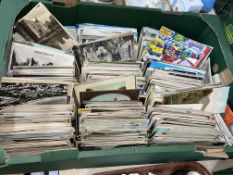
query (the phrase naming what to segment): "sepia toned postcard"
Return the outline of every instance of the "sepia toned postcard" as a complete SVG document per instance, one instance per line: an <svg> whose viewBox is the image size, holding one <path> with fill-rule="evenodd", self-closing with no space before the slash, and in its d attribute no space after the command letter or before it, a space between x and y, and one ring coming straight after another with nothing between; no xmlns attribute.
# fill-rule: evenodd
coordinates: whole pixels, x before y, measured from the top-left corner
<svg viewBox="0 0 233 175"><path fill-rule="evenodd" d="M90 91L88 92L95 91L113 90L125 90L136 89L136 79L135 75L130 75L128 76L122 76L105 80L97 81L96 82L84 83L78 84L74 86L75 95L78 101L80 102L80 92Z"/></svg>
<svg viewBox="0 0 233 175"><path fill-rule="evenodd" d="M68 50L72 48L74 44L78 44L77 43L72 37L64 28L60 22L54 17L42 3L38 3L29 13L15 23L15 30L25 39L28 41L32 41L37 43L42 44L59 49L64 50Z"/></svg>
<svg viewBox="0 0 233 175"><path fill-rule="evenodd" d="M137 90L110 90L106 91L94 91L80 92L80 97L82 105L85 101L94 102L107 102L124 101L134 101L138 100L139 96L139 91Z"/></svg>

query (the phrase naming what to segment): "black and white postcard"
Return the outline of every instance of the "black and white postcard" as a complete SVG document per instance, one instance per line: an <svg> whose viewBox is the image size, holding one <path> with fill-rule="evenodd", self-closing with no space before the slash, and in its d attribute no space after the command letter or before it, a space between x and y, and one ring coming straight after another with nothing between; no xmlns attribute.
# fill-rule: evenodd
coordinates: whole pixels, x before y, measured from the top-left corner
<svg viewBox="0 0 233 175"><path fill-rule="evenodd" d="M60 50L45 46L37 44L35 45L30 45L14 42L13 41L12 46L10 58L10 65L12 68L23 67L25 66L30 67L74 67L74 56L66 53Z"/></svg>
<svg viewBox="0 0 233 175"><path fill-rule="evenodd" d="M72 83L55 82L47 81L40 81L12 78L2 78L0 92L0 107L15 105L26 104L65 104L70 103L70 99L72 91Z"/></svg>
<svg viewBox="0 0 233 175"><path fill-rule="evenodd" d="M114 36L92 42L87 43L79 45L74 47L74 52L76 56L76 59L78 59L78 62L90 61L105 62L130 62L135 61L134 53L134 35L131 33L126 33L124 34L114 35Z"/></svg>

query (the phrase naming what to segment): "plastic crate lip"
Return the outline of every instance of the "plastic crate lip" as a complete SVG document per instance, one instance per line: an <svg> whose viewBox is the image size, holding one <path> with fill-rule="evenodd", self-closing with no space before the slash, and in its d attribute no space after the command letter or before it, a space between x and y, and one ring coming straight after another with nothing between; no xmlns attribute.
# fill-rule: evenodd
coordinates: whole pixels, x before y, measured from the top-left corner
<svg viewBox="0 0 233 175"><path fill-rule="evenodd" d="M53 151L36 155L22 156L15 156L7 158L7 164L10 165L38 163L49 163L59 161L79 161L92 159L96 159L101 158L101 159L108 158L112 156L131 156L131 157L135 154L140 157L141 155L160 156L164 154L174 153L191 153L197 155L201 159L207 159L200 154L195 152L195 145L171 145L167 146L137 147L131 147L117 148L110 150L83 151L79 151L78 149L74 149L59 151ZM27 0L17 0L13 6L10 6L13 14L6 18L10 20L5 22L8 24L5 26L9 27L5 33L11 33L13 26L15 20L18 13L26 6L31 2ZM211 20L217 20L219 25L216 31L214 31L216 36L223 37L220 41L219 39L221 50L225 50L223 48L227 43L227 41L223 39L224 33L220 25L221 23L217 16L202 14L195 14L185 13L187 15L194 16L198 16L201 18L211 27ZM2 41L0 36L0 49L5 50L10 39L7 35ZM112 7L111 5L95 4L94 7L103 6L111 6L111 8L120 8L142 10L142 8L132 7L122 7L116 6ZM9 8L10 3L9 0L2 0L2 8ZM230 154L233 158L233 147L226 147L226 152ZM228 56L232 57L231 51L227 53L223 52L224 57ZM155 9L143 9L146 11L160 11L161 13L165 13L159 10ZM226 64L233 70L233 64L228 63L229 60L226 60ZM80 3L79 6L93 6L92 4ZM0 54L0 62L3 58L5 53ZM31 3L35 3L40 2L37 0L33 0ZM47 4L51 5L53 3L43 1ZM177 15L182 15L183 13L177 13ZM191 159L189 156L189 160L195 160L195 158ZM0 10L0 20L2 15ZM174 13L171 15L176 15ZM63 155L67 154L67 156Z"/></svg>
<svg viewBox="0 0 233 175"><path fill-rule="evenodd" d="M78 148L75 148L46 152L39 154L20 156L12 156L7 159L7 163L8 165L15 164L19 164L23 162L31 163L35 162L43 162L46 158L46 162L53 161L54 157L56 157L59 159L66 160L73 159L73 160L85 158L104 157L113 156L141 154L151 154L164 153L168 153L172 151L170 150L175 150L175 152L191 152L189 151L195 152L196 148L196 145L192 144L188 144L190 145L178 145L156 146L137 146L125 147L117 148L106 150L81 151L78 150ZM63 153L67 155L68 156L60 158L60 154L64 154Z"/></svg>

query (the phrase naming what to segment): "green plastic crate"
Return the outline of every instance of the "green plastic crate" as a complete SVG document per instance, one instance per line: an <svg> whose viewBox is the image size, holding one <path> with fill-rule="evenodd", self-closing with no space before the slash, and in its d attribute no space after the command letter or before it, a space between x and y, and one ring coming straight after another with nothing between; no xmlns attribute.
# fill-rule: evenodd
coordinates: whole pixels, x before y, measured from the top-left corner
<svg viewBox="0 0 233 175"><path fill-rule="evenodd" d="M215 10L218 15L223 15L223 14L227 15L231 15L229 14L233 15L233 0L217 0L215 6Z"/></svg>
<svg viewBox="0 0 233 175"><path fill-rule="evenodd" d="M223 24L226 36L228 40L230 46L233 52L233 0L218 0L215 7L216 11L216 12L219 16Z"/></svg>
<svg viewBox="0 0 233 175"><path fill-rule="evenodd" d="M185 13L180 13L172 14L153 9L146 9L131 7L126 7L103 5L97 4L79 3L79 5L70 8L52 5L48 0L43 2L48 8L58 19L63 25L73 25L79 23L92 23L121 26L135 27L140 30L144 26L152 27L158 29L163 25L168 27L193 39L204 43L213 46L214 50L211 54L211 64L218 68L218 72L228 68L233 71L233 55L226 39L224 33L220 19L216 16ZM49 152L38 155L7 157L4 153L0 148L0 174L4 174L22 172L41 171L58 169L97 167L146 164L166 162L203 160L212 159L201 156L202 154L195 152L196 145L172 145L170 146L153 146L149 147L143 146L119 148L109 150L87 151L80 151L77 149ZM7 56L10 50L14 21L27 13L38 1L33 0L30 2L27 0L2 0L0 7L0 20L1 24L0 31L0 69L1 75L4 75L4 68L6 64ZM233 158L233 147L226 147L226 151L231 158ZM233 108L233 83L232 86L229 101Z"/></svg>

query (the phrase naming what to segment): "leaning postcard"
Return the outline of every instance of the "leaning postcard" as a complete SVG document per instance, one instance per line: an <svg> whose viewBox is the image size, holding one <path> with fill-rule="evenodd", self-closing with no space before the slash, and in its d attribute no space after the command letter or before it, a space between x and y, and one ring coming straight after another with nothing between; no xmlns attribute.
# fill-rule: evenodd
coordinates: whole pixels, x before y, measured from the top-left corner
<svg viewBox="0 0 233 175"><path fill-rule="evenodd" d="M38 43L63 50L67 50L72 48L75 43L75 41L72 37L64 28L60 23L48 10L42 3L38 3L28 14L16 22L15 29L22 37L28 41L32 41Z"/></svg>

